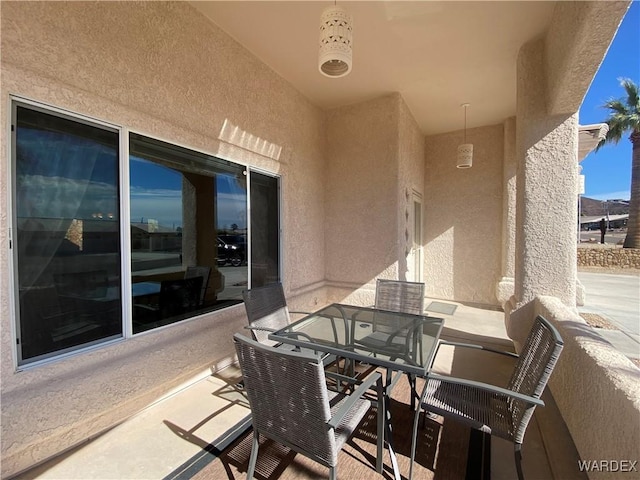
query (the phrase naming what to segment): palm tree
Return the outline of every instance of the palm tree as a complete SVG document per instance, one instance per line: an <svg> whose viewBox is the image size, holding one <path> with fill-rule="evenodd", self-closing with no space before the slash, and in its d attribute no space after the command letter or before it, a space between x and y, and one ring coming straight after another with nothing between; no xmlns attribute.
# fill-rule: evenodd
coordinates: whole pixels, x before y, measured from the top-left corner
<svg viewBox="0 0 640 480"><path fill-rule="evenodd" d="M625 133L630 133L629 138L632 143L632 168L628 225L627 233L623 246L625 248L640 248L640 227L639 222L640 218L640 97L638 87L631 79L621 78L620 83L627 93L626 98L612 99L606 102L603 107L609 109L609 116L606 122L609 127L608 135L596 146L596 152L604 145L608 143L618 143Z"/></svg>

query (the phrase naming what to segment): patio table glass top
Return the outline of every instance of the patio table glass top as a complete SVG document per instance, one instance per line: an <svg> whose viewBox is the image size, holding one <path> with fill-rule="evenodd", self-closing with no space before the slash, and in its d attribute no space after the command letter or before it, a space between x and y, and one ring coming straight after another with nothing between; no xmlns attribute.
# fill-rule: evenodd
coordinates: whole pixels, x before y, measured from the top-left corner
<svg viewBox="0 0 640 480"><path fill-rule="evenodd" d="M416 315L357 306L338 304L331 304L269 335L272 340L332 354L379 366L420 376L426 376L430 368L440 334L444 323L444 319L425 315Z"/></svg>

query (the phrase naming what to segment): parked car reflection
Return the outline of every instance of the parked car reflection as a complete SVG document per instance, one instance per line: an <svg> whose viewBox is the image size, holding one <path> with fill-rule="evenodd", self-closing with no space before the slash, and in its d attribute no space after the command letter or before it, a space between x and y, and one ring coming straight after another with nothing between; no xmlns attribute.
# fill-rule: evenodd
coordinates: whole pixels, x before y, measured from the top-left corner
<svg viewBox="0 0 640 480"><path fill-rule="evenodd" d="M217 238L217 262L219 266L223 266L229 264L236 267L242 265L246 259L246 238L242 235L219 235Z"/></svg>

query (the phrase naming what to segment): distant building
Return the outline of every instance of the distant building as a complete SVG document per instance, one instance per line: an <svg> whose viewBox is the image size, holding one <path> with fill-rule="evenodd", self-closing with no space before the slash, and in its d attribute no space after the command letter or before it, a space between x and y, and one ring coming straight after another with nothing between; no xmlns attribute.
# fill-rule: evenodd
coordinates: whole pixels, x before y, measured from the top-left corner
<svg viewBox="0 0 640 480"><path fill-rule="evenodd" d="M580 224L581 230L599 230L599 223L602 218L608 219L606 215L600 215L596 216L586 216L580 218ZM629 215L627 214L623 214L621 215L609 215L608 218L609 225L608 229L613 229L626 228Z"/></svg>

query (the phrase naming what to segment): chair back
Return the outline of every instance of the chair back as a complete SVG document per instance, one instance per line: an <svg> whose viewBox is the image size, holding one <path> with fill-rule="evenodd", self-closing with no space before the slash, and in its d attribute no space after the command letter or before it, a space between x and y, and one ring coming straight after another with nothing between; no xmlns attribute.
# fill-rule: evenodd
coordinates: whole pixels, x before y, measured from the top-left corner
<svg viewBox="0 0 640 480"><path fill-rule="evenodd" d="M283 288L281 283L276 283L245 290L242 293L249 324L255 327L275 330L285 327L290 323L290 317L285 298ZM261 343L272 346L276 343L268 339L269 331L252 330L255 339Z"/></svg>
<svg viewBox="0 0 640 480"><path fill-rule="evenodd" d="M291 447L317 461L329 466L337 464L338 449L334 432L327 427L327 423L331 417L330 405L323 364L317 355L274 348L257 342L239 334L234 334L234 341L250 406L254 430L284 445Z"/></svg>
<svg viewBox="0 0 640 480"><path fill-rule="evenodd" d="M424 283L399 281L393 280L378 279L376 287L375 304L375 308L390 311L419 315L423 314L424 296ZM398 319L383 313L376 312L374 316L373 331L389 334L397 333L400 323ZM406 331L399 335L403 338L408 336L410 332Z"/></svg>
<svg viewBox="0 0 640 480"><path fill-rule="evenodd" d="M159 308L162 318L166 318L186 313L195 309L199 306L200 297L201 293L202 277L199 276L186 279L162 280L160 290Z"/></svg>
<svg viewBox="0 0 640 480"><path fill-rule="evenodd" d="M203 305L204 303L206 291L208 287L209 279L210 279L211 267L207 266L188 266L185 272L185 279L197 277L202 277L202 282L199 305Z"/></svg>
<svg viewBox="0 0 640 480"><path fill-rule="evenodd" d="M376 308L393 311L418 315L423 314L424 303L425 283L413 282L379 279L378 278L376 287L375 304Z"/></svg>
<svg viewBox="0 0 640 480"><path fill-rule="evenodd" d="M507 386L510 390L537 398L541 396L563 348L563 341L555 327L543 317L539 315L536 319L522 349L512 375ZM511 412L514 431L514 438L517 443L522 443L525 431L534 409L520 401L512 399L509 404Z"/></svg>

